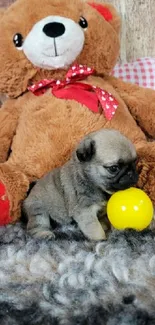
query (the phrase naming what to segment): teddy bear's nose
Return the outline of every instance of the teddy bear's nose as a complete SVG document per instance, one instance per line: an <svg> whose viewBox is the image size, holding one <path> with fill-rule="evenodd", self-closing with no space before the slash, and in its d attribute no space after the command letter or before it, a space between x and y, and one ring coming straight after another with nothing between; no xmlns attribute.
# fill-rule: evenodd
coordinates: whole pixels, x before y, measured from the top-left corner
<svg viewBox="0 0 155 325"><path fill-rule="evenodd" d="M63 35L65 31L65 27L62 23L56 22L51 22L47 24L43 27L43 31L46 35L47 36L53 38L59 37L59 36Z"/></svg>

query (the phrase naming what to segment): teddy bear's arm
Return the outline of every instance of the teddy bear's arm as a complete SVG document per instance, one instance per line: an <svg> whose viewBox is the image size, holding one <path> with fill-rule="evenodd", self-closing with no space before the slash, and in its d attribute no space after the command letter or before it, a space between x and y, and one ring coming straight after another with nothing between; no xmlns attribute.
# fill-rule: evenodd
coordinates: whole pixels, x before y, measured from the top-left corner
<svg viewBox="0 0 155 325"><path fill-rule="evenodd" d="M114 77L109 77L109 81L117 91L126 104L130 112L134 118L137 122L137 123L143 130L146 134L154 138L155 138L155 117L154 119L155 113L155 91L151 89L142 88L137 85L125 82L120 79L118 79Z"/></svg>
<svg viewBox="0 0 155 325"><path fill-rule="evenodd" d="M10 99L6 100L0 109L0 163L4 162L7 160L10 148L14 134L15 134L16 128L20 114L21 109L19 105L17 105L17 100L15 99Z"/></svg>

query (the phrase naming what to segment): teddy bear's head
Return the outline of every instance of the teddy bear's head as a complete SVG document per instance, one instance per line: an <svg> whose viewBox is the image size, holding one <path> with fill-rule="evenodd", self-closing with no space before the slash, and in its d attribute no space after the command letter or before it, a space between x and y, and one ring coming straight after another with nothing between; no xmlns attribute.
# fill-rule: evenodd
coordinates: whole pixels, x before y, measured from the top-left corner
<svg viewBox="0 0 155 325"><path fill-rule="evenodd" d="M63 77L69 67L76 62L83 65L86 65L96 70L97 74L108 74L112 69L116 62L119 52L119 39L120 19L112 5L90 1L78 0L18 0L9 7L0 19L0 42L1 46L0 57L0 91L11 97L16 97L25 92L29 84L42 77L60 78Z"/></svg>

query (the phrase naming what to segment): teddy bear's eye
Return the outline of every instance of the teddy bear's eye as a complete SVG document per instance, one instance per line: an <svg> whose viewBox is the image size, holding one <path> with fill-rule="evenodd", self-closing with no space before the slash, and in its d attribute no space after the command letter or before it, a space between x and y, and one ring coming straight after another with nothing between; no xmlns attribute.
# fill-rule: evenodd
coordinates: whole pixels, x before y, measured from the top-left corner
<svg viewBox="0 0 155 325"><path fill-rule="evenodd" d="M86 29L88 27L88 23L86 19L82 16L81 16L79 21L79 25L84 29Z"/></svg>
<svg viewBox="0 0 155 325"><path fill-rule="evenodd" d="M13 38L14 45L18 48L16 49L20 49L18 50L22 49L23 39L23 37L20 33L16 33Z"/></svg>

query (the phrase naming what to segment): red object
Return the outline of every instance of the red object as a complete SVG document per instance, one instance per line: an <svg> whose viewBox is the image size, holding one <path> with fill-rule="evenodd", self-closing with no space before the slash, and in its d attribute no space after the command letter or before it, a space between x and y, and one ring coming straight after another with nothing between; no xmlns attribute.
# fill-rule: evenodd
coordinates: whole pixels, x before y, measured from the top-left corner
<svg viewBox="0 0 155 325"><path fill-rule="evenodd" d="M0 226L3 226L7 224L11 221L11 219L9 215L10 207L10 203L8 198L6 194L6 190L4 184L2 183L0 183Z"/></svg>
<svg viewBox="0 0 155 325"><path fill-rule="evenodd" d="M113 17L111 11L108 9L110 8L108 8L103 5L95 3L91 3L89 2L88 4L98 11L105 19L107 21L113 20L112 19Z"/></svg>
<svg viewBox="0 0 155 325"><path fill-rule="evenodd" d="M81 89L79 84L75 84L75 85L68 87L70 88L65 88L57 90L56 93L56 97L64 99L63 98L76 100L77 102L81 102L81 98L83 98L82 103L95 113L99 112L98 111L98 99L95 93L91 92L87 90L83 89L83 87L81 87ZM55 95L55 91L53 89L53 95ZM82 82L81 85L83 85Z"/></svg>
<svg viewBox="0 0 155 325"><path fill-rule="evenodd" d="M28 88L33 94L37 96L41 95L45 93L47 89L51 88L51 91L54 96L58 98L75 100L80 103L86 106L95 113L100 113L99 108L99 101L101 105L101 108L104 112L105 115L108 120L111 120L114 115L116 110L118 106L118 102L112 95L112 94L98 87L83 83L79 82L80 80L84 80L90 75L95 73L94 69L90 68L86 66L76 64L71 67L67 73L64 80L44 79L33 85Z"/></svg>

